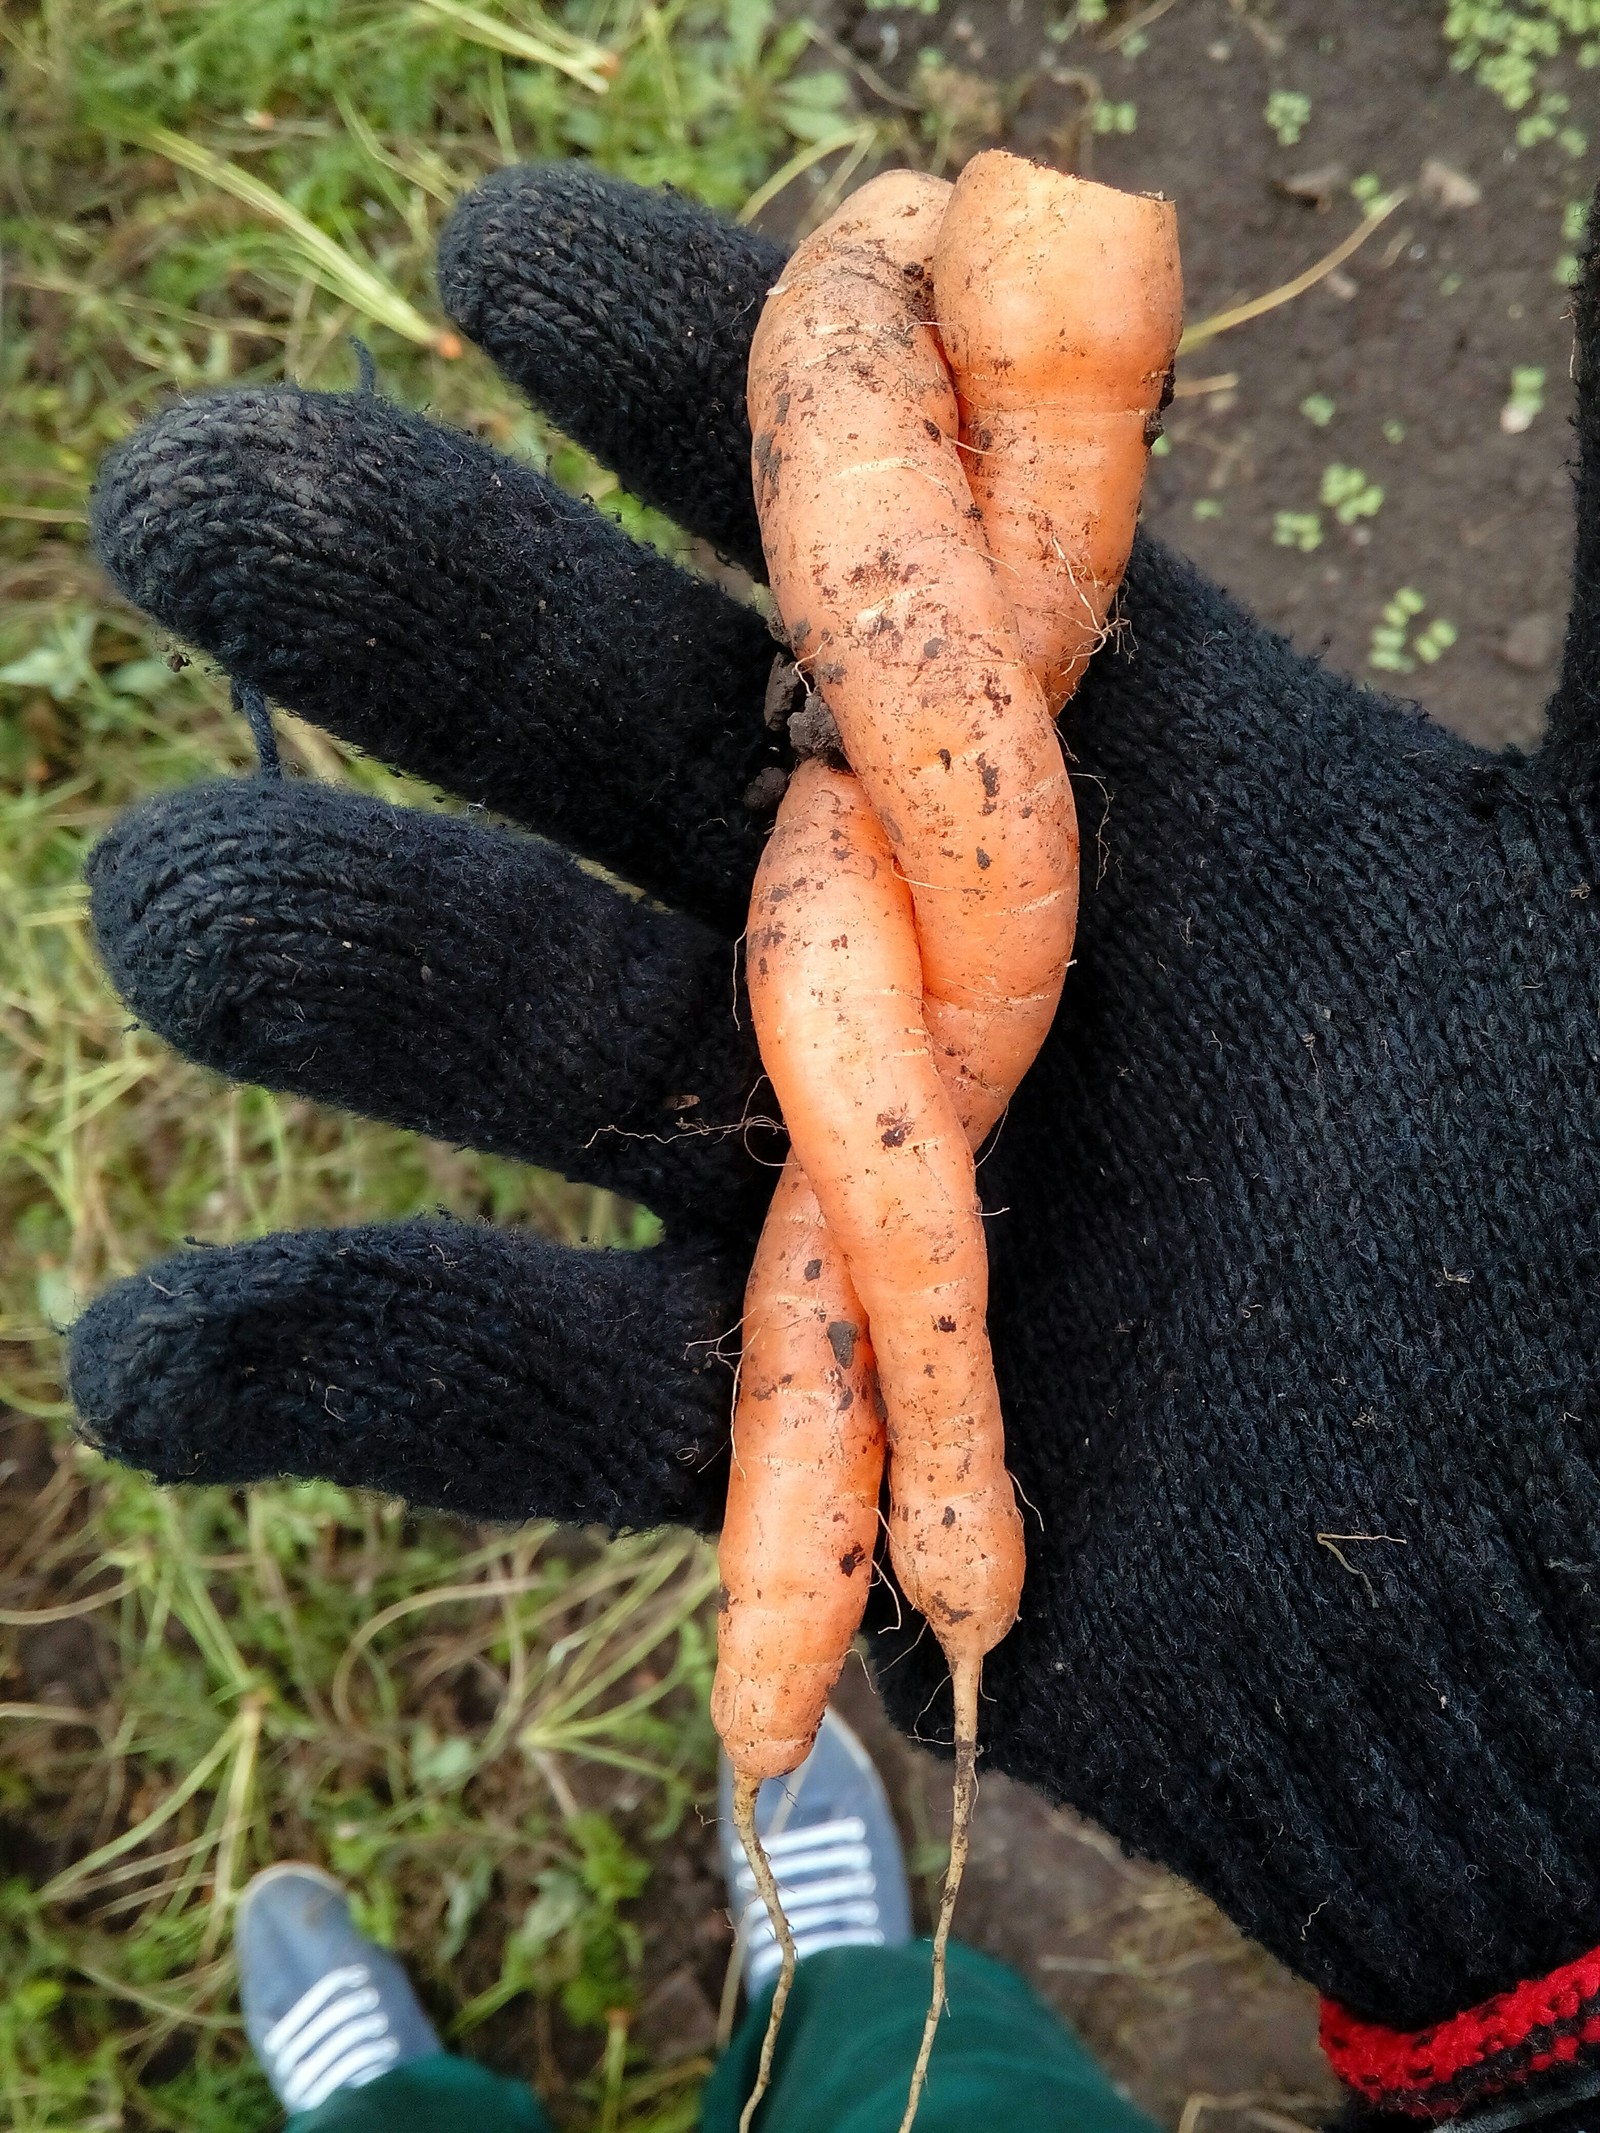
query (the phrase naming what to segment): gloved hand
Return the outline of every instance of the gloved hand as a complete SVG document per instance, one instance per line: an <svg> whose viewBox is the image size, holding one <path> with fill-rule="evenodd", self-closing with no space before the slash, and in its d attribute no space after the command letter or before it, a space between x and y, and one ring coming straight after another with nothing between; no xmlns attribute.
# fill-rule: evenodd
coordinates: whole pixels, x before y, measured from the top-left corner
<svg viewBox="0 0 1600 2133"><path fill-rule="evenodd" d="M1600 1940L1600 751L1600 303L1592 258L1580 298L1580 529L1573 620L1548 743L1534 759L1489 756L1288 648L1152 539L1136 545L1120 636L1067 713L1087 857L1078 956L1054 1032L981 1169L993 1263L991 1328L1030 1551L1022 1618L985 1669L987 1759L1182 1872L1349 2013L1329 2015L1336 2060L1376 2100L1439 2111L1527 2069L1600 2007L1600 1961L1534 1994L1529 2017L1462 2015L1439 2043L1392 2038L1578 1958ZM742 1281L780 1147L737 988L734 944L784 756L761 711L775 647L756 613L673 569L534 474L367 393L317 396L283 385L176 404L107 460L93 511L98 552L133 601L281 704L539 835L393 807L304 781L236 780L161 796L121 820L91 862L98 943L123 998L183 1053L228 1073L548 1166L647 1202L667 1240L644 1254L574 1253L529 1235L436 1220L307 1234L176 1256L102 1296L74 1329L71 1389L91 1441L169 1482L321 1474L481 1517L718 1524ZM690 204L565 167L503 172L460 206L445 235L439 280L451 318L634 491L758 572L743 406L744 351L780 253ZM890 1708L924 1728L942 1664L908 1629L875 1637ZM657 900L628 897L571 856L600 861Z"/></svg>

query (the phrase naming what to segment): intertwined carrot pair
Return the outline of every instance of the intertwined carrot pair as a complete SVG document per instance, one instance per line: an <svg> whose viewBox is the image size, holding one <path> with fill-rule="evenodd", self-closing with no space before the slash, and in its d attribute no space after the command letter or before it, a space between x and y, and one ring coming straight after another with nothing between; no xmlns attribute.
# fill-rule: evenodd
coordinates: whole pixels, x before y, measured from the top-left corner
<svg viewBox="0 0 1600 2133"><path fill-rule="evenodd" d="M794 1955L753 1830L756 1788L804 1759L863 1613L887 1446L890 1556L903 1592L931 1623L951 1667L956 1713L957 1816L935 1951L935 1994L905 2121L914 2115L943 1992L943 1956L970 1820L980 1663L1016 1618L1024 1555L986 1329L987 1261L972 1159L1040 1048L1059 1000L1076 922L1078 843L1072 792L1054 721L1100 639L1131 547L1144 468L1169 383L1182 314L1173 206L1087 184L1000 152L970 162L955 185L906 171L876 179L801 247L768 298L751 351L749 393L756 497L773 592L799 669L832 714L850 771L806 760L792 777L753 889L746 965L755 1029L793 1144L747 1286L722 1573L725 1595L713 1713L737 1774L737 1813L787 1957L749 2121L763 2088Z"/></svg>

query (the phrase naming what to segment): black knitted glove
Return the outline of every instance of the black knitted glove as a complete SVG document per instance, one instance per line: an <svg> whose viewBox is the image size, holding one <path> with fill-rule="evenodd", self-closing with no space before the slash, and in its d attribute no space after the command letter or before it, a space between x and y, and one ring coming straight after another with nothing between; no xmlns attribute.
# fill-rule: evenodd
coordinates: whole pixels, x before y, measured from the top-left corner
<svg viewBox="0 0 1600 2133"><path fill-rule="evenodd" d="M1022 1619L986 1667L988 1759L1184 1873L1327 1995L1336 2062L1379 2102L1438 2112L1567 2050L1600 2006L1600 1961L1537 1988L1533 2016L1463 2011L1600 1943L1600 700L1600 411L1594 264L1580 299L1580 530L1574 612L1550 741L1535 759L1489 756L1288 648L1152 540L1136 545L1119 648L1101 654L1067 720L1086 832L1083 925L1061 1013L985 1164L995 1352L1030 1546ZM537 476L372 395L310 395L285 385L177 404L107 461L94 508L98 551L128 596L251 686L539 835L391 807L306 782L234 781L166 795L124 818L91 861L97 938L122 996L184 1053L229 1073L553 1167L646 1201L667 1223L655 1252L579 1255L526 1235L434 1221L296 1236L178 1256L103 1296L74 1330L72 1391L91 1440L167 1481L323 1474L481 1516L717 1525L741 1284L781 1143L740 1123L767 1110L732 953L782 754L761 715L774 646L756 614L670 568ZM445 237L440 280L449 314L626 485L757 570L743 409L744 351L779 253L690 205L565 168L503 172L460 207ZM883 1632L881 1678L903 1723L919 1722L941 1671L936 1646ZM602 862L661 901L627 898L568 854ZM1439 2039L1391 2036L1457 2014Z"/></svg>

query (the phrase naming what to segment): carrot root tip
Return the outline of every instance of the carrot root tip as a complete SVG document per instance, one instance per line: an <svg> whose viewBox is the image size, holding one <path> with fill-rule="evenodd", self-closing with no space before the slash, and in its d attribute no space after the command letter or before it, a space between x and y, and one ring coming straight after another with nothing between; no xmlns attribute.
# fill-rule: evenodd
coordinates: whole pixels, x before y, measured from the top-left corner
<svg viewBox="0 0 1600 2133"><path fill-rule="evenodd" d="M976 1763L978 1700L981 1673L981 1659L961 1659L953 1667L955 1775L950 1853L934 1938L930 2002L899 2133L911 2133L925 2086L932 2049L945 2004L948 1946L954 1913L967 1860L977 1788Z"/></svg>
<svg viewBox="0 0 1600 2133"><path fill-rule="evenodd" d="M761 1778L740 1773L735 1777L733 1819L783 1958L763 2040L755 2083L741 2113L739 2133L749 2133L757 2110L769 2086L778 2034L794 1977L797 1958L792 1932L784 1911L777 1883L756 1826L755 1813Z"/></svg>

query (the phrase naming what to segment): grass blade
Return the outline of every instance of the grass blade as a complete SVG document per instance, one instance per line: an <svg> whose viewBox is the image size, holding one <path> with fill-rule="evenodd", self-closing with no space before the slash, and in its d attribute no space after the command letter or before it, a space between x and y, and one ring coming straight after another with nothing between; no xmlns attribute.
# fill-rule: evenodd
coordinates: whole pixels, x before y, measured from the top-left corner
<svg viewBox="0 0 1600 2133"><path fill-rule="evenodd" d="M455 332L432 323L369 264L353 257L275 189L226 158L164 127L147 127L127 119L116 128L127 139L175 163L252 208L287 232L308 268L326 288L409 341L453 359L463 348Z"/></svg>
<svg viewBox="0 0 1600 2133"><path fill-rule="evenodd" d="M738 215L739 223L748 224L796 178L830 155L842 149L854 149L862 153L876 139L877 127L870 122L858 123L841 128L818 141L806 144L786 161L748 197Z"/></svg>
<svg viewBox="0 0 1600 2133"><path fill-rule="evenodd" d="M616 52L570 33L554 23L542 20L537 35L503 22L459 0L416 0L418 11L446 22L467 40L532 63L550 66L598 96L606 93L621 64Z"/></svg>

